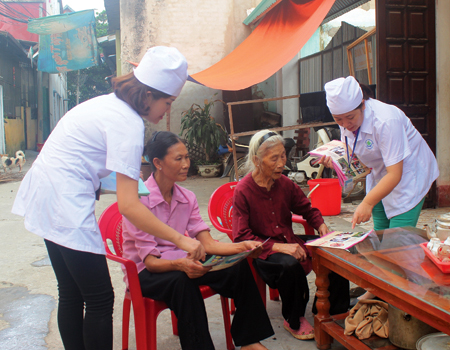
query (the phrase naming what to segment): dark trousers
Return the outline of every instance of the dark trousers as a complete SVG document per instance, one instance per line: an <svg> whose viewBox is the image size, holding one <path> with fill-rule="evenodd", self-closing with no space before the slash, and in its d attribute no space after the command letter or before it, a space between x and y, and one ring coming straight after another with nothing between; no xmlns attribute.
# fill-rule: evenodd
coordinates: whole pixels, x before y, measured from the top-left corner
<svg viewBox="0 0 450 350"><path fill-rule="evenodd" d="M222 296L234 299L236 310L231 327L231 333L236 346L243 346L258 342L274 334L273 330L247 261L244 261L232 267L222 270L210 272L199 278L191 279L183 272L177 271L162 273L152 273L145 269L139 273L140 282L143 295L152 299L164 301L178 318L178 327L180 342L183 350L204 350L215 349L209 332L206 312L204 302L198 286L206 284Z"/></svg>
<svg viewBox="0 0 450 350"><path fill-rule="evenodd" d="M300 326L300 317L304 316L307 304L309 300L309 287L305 272L300 264L293 256L281 253L276 253L271 255L265 260L255 259L253 264L256 270L264 281L271 288L278 289L282 302L282 315L292 329L297 330ZM328 289L330 293L330 314L340 314L348 311L350 298L349 297L349 281L332 271L329 275L330 285ZM317 299L315 298L312 310L313 314L317 313L315 304ZM314 238L318 237L310 236Z"/></svg>
<svg viewBox="0 0 450 350"><path fill-rule="evenodd" d="M45 239L50 259L57 279L59 295L58 316L58 325L65 350L112 350L113 346L112 318L114 299L114 293L105 256L91 253L78 251L63 247Z"/></svg>

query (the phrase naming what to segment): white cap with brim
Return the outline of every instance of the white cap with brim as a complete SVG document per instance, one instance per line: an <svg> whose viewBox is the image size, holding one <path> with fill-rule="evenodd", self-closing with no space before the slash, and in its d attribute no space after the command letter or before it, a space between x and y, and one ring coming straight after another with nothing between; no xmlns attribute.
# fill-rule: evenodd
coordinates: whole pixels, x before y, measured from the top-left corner
<svg viewBox="0 0 450 350"><path fill-rule="evenodd" d="M178 96L180 93L188 77L187 68L188 67L186 59L175 47L156 46L147 50L147 51L137 67L134 70L135 77L142 83L150 87L172 96Z"/></svg>
<svg viewBox="0 0 450 350"><path fill-rule="evenodd" d="M339 78L326 83L324 87L326 94L327 105L332 115L337 115L347 113L357 108L361 103L363 99L363 94L360 85L353 76L349 76L346 78Z"/></svg>

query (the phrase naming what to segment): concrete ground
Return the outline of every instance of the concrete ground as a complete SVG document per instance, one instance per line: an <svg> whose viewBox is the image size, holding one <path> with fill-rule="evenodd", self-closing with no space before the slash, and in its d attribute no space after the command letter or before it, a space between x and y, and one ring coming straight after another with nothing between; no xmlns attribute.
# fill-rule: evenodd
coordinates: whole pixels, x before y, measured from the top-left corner
<svg viewBox="0 0 450 350"><path fill-rule="evenodd" d="M0 169L0 257L0 336L0 350L59 350L63 349L57 326L57 293L56 280L50 264L44 242L40 237L25 230L22 217L11 214L11 208L20 183L20 175L14 173L15 181L2 182L6 177ZM282 328L283 320L281 314L281 301L267 301L267 308L276 335L262 343L269 349L296 349L309 350L316 349L315 341L298 341L291 336ZM125 286L122 279L122 272L118 263L110 262L110 273L115 290L114 323L114 349L121 349L122 304ZM197 196L203 219L210 224L207 212L208 200L213 191L228 180L218 178L206 179L199 177L191 177L182 185L194 192ZM226 349L219 296L213 296L205 301L208 314L211 334L217 349ZM158 317L158 350L175 350L180 349L178 337L174 336L171 329L170 313L166 310ZM335 230L351 230L350 220L356 204L343 204L340 216L325 217L326 225ZM421 227L442 213L449 212L449 207L433 210L423 210L417 227ZM115 195L103 195L97 203L96 212L98 217L105 208L116 200ZM23 172L29 169L38 153L26 151L27 161ZM312 301L315 288L314 281L315 277L313 271L308 277ZM212 228L213 237L221 241L228 241L228 237ZM130 349L135 349L134 332L134 327L130 331ZM313 323L310 303L306 316ZM372 227L370 222L357 229L368 229ZM344 349L336 343L335 349ZM297 227L298 233L302 230Z"/></svg>

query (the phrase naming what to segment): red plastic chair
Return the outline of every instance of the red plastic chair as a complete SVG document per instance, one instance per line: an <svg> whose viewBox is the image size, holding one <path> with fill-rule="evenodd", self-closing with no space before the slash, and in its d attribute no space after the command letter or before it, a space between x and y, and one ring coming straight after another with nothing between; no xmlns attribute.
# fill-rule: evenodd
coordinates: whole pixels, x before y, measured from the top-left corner
<svg viewBox="0 0 450 350"><path fill-rule="evenodd" d="M157 318L161 311L169 307L163 302L142 296L136 264L132 261L122 257L123 252L122 245L123 241L122 234L122 216L119 211L117 202L108 207L101 215L98 222L107 254L107 258L120 263L125 267L129 285L126 291L123 306L122 343L122 350L128 349L130 310L132 304L134 313L136 344L137 350L157 350ZM231 326L228 299L221 296L221 302L222 306L225 330L227 349L231 350L235 349L232 339L230 331ZM200 290L204 299L217 294L214 290L207 286L200 286ZM173 334L178 336L177 319L175 314L171 311ZM111 252L108 242L112 244L115 254Z"/></svg>
<svg viewBox="0 0 450 350"><path fill-rule="evenodd" d="M221 232L226 233L233 242L232 231L232 211L234 190L238 182L230 182L221 186L214 191L210 198L208 206L208 214L211 222L214 227ZM251 261L249 261L258 288L265 306L266 306L266 284L253 268ZM293 214L292 217L292 221L303 225L306 235L316 235L314 230L301 216ZM270 298L272 300L279 300L279 295L278 290L269 288Z"/></svg>

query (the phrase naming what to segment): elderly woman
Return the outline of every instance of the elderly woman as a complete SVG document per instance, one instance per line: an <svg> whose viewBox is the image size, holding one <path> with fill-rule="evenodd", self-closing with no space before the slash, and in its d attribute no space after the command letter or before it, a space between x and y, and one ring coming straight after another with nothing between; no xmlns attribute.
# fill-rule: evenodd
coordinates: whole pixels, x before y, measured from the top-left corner
<svg viewBox="0 0 450 350"><path fill-rule="evenodd" d="M235 190L233 205L233 237L236 242L251 240L263 241L269 238L268 242L264 245L262 254L253 263L256 270L270 287L278 289L282 300L282 312L284 319L284 328L296 338L303 340L314 338L314 330L304 316L309 297L309 289L306 276L312 269L311 255L304 245L304 240L309 236L295 236L292 227L292 213L301 215L321 236L329 232L319 210L311 207L310 202L299 187L282 174L286 161L286 155L282 137L278 133L262 130L253 136L250 143L247 163L249 174L240 181ZM348 281L333 273L330 276L330 289L331 314L346 312L349 306L348 289Z"/></svg>
<svg viewBox="0 0 450 350"><path fill-rule="evenodd" d="M136 262L143 295L152 299L164 301L177 316L179 335L182 349L208 350L214 348L208 328L207 316L199 285L208 285L221 295L235 299L236 311L231 328L231 332L235 345L247 350L260 350L267 349L259 342L274 333L248 264L246 260L226 269L208 272L211 268L203 267L200 261L187 257L187 253L171 242L148 234L140 230L124 217L123 234L123 256ZM207 254L232 255L257 247L260 243L253 241L244 241L240 243L221 243L211 238L209 228L201 218L195 194L174 183L186 180L190 162L186 147L179 137L169 132L157 132L146 148L146 154L151 162L154 172L145 183L150 192L149 196L141 198L141 202L160 220L174 229L180 234L195 238L203 245ZM256 256L262 251L258 247Z"/></svg>

